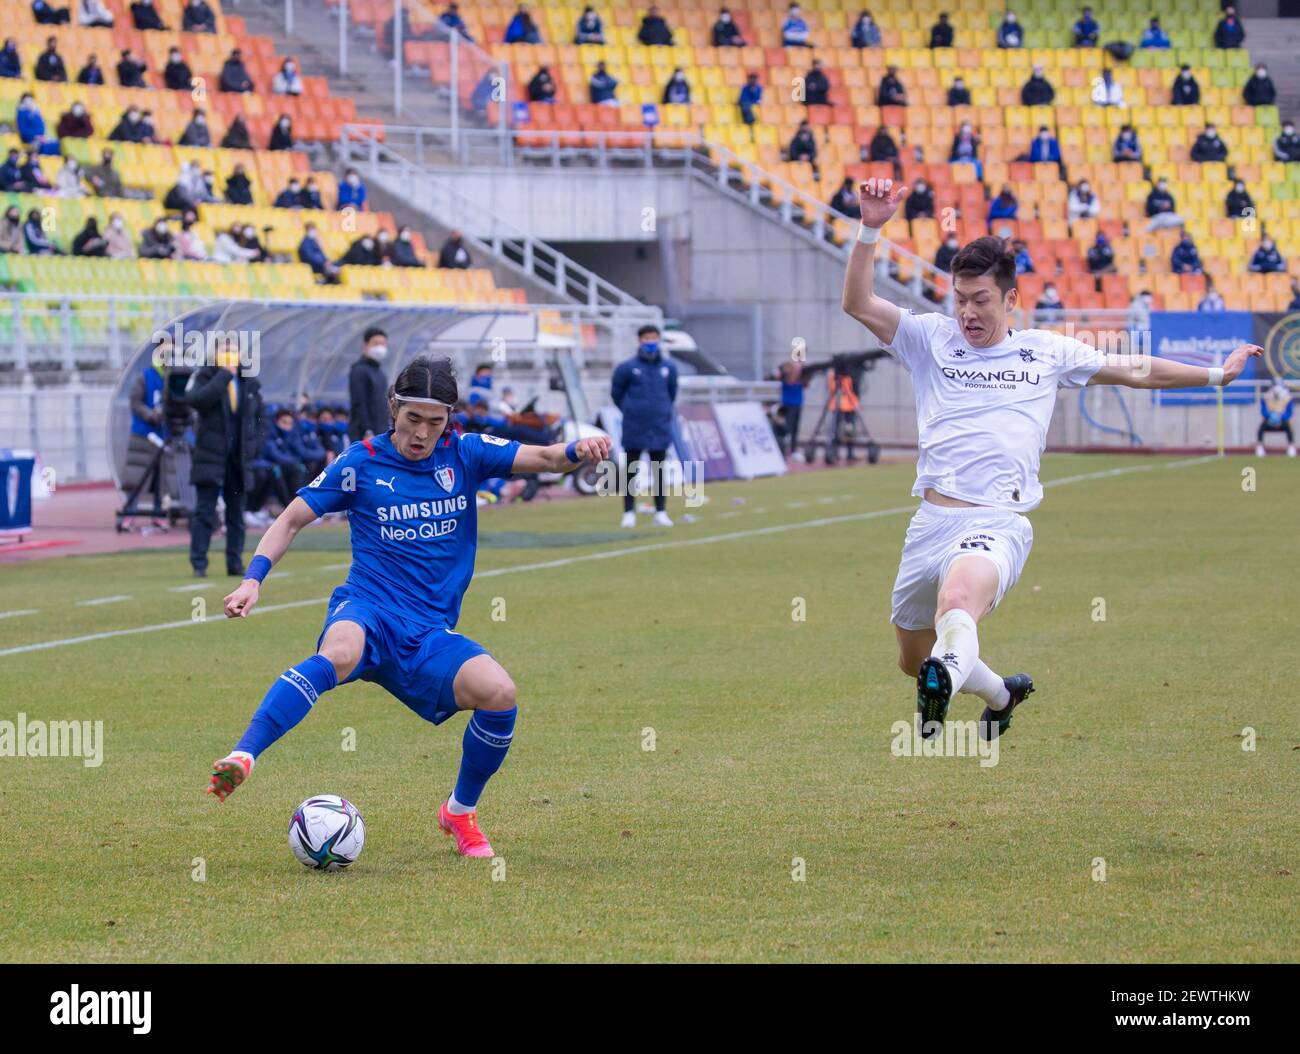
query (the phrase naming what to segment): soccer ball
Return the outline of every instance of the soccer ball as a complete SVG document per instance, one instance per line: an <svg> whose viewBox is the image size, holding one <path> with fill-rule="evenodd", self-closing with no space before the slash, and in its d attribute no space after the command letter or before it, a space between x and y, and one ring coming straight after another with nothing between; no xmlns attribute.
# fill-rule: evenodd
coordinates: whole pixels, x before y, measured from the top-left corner
<svg viewBox="0 0 1300 1054"><path fill-rule="evenodd" d="M289 846L299 861L308 868L323 870L341 870L355 861L363 848L365 833L363 820L354 805L345 799L335 795L317 795L306 800L297 808L289 824L288 835Z"/></svg>

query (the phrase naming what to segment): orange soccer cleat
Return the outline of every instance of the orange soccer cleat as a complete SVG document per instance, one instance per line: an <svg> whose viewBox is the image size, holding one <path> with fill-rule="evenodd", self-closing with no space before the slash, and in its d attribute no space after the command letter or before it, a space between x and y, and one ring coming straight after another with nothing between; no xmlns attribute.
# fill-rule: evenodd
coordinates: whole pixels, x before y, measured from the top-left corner
<svg viewBox="0 0 1300 1054"><path fill-rule="evenodd" d="M215 795L222 802L250 776L252 767L252 759L246 756L233 754L213 762L212 771L206 793Z"/></svg>
<svg viewBox="0 0 1300 1054"><path fill-rule="evenodd" d="M488 858L496 855L486 837L478 826L475 812L459 815L449 813L445 800L440 807L438 822L440 828L447 834L455 837L457 851L463 856Z"/></svg>

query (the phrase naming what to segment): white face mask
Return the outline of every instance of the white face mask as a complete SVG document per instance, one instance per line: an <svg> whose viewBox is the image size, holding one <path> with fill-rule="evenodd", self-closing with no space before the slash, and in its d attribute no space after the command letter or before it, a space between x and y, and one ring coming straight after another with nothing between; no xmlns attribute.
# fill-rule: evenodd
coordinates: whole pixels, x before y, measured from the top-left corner
<svg viewBox="0 0 1300 1054"><path fill-rule="evenodd" d="M376 362L382 362L386 357L388 353L388 349L386 345L380 344L368 348L366 354Z"/></svg>
<svg viewBox="0 0 1300 1054"><path fill-rule="evenodd" d="M120 219L115 219L111 221L111 225L112 229L119 231L123 229L123 221Z"/></svg>

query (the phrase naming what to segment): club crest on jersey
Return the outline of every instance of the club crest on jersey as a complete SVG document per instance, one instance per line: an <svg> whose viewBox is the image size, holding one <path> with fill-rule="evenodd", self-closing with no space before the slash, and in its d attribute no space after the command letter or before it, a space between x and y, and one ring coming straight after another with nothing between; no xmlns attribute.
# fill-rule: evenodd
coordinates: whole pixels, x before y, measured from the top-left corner
<svg viewBox="0 0 1300 1054"><path fill-rule="evenodd" d="M441 467L436 470L434 474L436 482L446 491L449 493L453 491L455 484L455 471L453 467Z"/></svg>
<svg viewBox="0 0 1300 1054"><path fill-rule="evenodd" d="M1019 354L1022 360L1027 363L1035 361L1034 355L1031 350L1023 349L1019 349Z"/></svg>

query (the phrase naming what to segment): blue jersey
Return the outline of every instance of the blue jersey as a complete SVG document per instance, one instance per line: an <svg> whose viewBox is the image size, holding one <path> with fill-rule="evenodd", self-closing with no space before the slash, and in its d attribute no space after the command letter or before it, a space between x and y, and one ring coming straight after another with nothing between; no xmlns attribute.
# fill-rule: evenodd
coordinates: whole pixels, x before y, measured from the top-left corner
<svg viewBox="0 0 1300 1054"><path fill-rule="evenodd" d="M404 620L432 629L455 627L463 597L473 575L477 537L476 493L484 479L509 475L520 443L485 434L450 435L436 442L433 453L419 460L408 460L393 447L392 432L353 444L314 480L297 493L318 514L346 511L349 519L353 557L346 585L354 595L400 613Z"/></svg>

